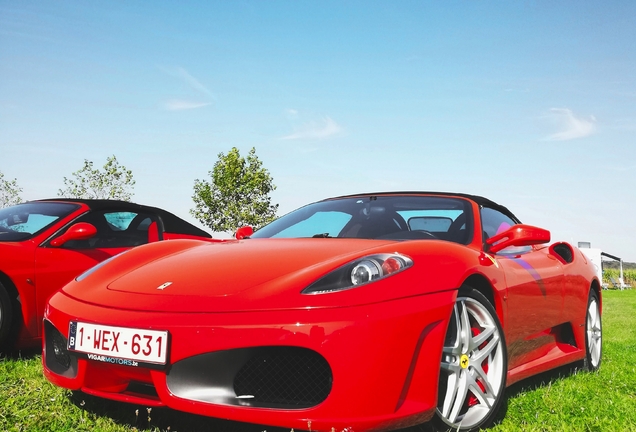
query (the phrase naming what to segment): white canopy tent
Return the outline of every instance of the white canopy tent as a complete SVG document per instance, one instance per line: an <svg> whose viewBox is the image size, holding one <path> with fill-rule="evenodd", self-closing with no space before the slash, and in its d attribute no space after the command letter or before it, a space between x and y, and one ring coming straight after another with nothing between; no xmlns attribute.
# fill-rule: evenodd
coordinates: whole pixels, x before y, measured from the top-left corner
<svg viewBox="0 0 636 432"><path fill-rule="evenodd" d="M619 277L618 281L611 281L614 285L623 290L629 286L624 283L623 268L623 261L621 258L602 251L601 249L595 248L591 248L589 242L579 242L578 245L579 249L588 257L595 266L599 280L603 281L603 258L608 258L619 262Z"/></svg>

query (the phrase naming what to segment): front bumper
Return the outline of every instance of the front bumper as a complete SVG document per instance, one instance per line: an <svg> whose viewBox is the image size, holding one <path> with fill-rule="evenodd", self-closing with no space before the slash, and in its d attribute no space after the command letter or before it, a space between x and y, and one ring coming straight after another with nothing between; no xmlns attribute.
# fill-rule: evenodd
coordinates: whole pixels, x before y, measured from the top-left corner
<svg viewBox="0 0 636 432"><path fill-rule="evenodd" d="M60 292L52 297L45 313L43 352L44 375L55 385L106 398L151 406L167 406L177 410L226 419L300 429L322 430L352 428L356 430L381 430L402 427L427 421L433 415L436 405L441 351L456 292L448 291L367 305L351 307L235 313L163 313L120 311L79 302ZM118 359L93 360L63 349L71 320L107 325L166 330L170 333L169 363L165 368L153 369L123 365Z"/></svg>

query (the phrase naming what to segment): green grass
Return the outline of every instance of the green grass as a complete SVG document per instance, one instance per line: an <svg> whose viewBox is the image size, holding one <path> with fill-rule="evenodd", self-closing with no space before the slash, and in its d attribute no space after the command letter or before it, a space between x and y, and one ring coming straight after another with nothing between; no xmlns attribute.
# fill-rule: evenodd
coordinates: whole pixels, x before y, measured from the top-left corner
<svg viewBox="0 0 636 432"><path fill-rule="evenodd" d="M636 431L636 346L636 291L603 291L603 356L600 371L596 373L571 372L570 368L563 368L525 381L512 386L508 390L509 397L506 418L492 431Z"/></svg>
<svg viewBox="0 0 636 432"><path fill-rule="evenodd" d="M165 408L150 408L100 399L78 392L72 392L52 385L42 376L41 356L37 354L20 358L0 359L0 431L52 431L121 432L125 431L180 432L226 431L231 432L289 431L274 428L214 419L175 411Z"/></svg>
<svg viewBox="0 0 636 432"><path fill-rule="evenodd" d="M633 287L636 286L636 269L623 269L623 277L624 283ZM609 284L610 282L610 277L614 278L616 282L620 276L620 269L604 269L603 274L603 282Z"/></svg>
<svg viewBox="0 0 636 432"><path fill-rule="evenodd" d="M509 388L507 409L502 422L493 428L494 432L511 431L636 431L636 290L603 291L603 360L599 373L572 372L572 368L562 368L516 384ZM154 409L108 401L55 387L43 378L41 371L41 358L38 353L21 357L0 359L0 431L102 431L106 432L133 431L171 432L234 431L240 432L287 431L270 427L224 421L182 413L167 409ZM425 430L425 427L411 430Z"/></svg>

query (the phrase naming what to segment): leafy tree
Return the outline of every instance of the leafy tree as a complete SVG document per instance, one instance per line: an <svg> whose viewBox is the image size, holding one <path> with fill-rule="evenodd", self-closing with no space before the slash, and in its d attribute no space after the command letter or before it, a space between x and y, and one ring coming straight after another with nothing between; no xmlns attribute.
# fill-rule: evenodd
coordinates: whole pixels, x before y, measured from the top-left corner
<svg viewBox="0 0 636 432"><path fill-rule="evenodd" d="M58 196L62 197L84 199L118 199L126 201L130 201L133 194L132 190L135 184L132 172L118 162L114 155L108 158L106 163L101 171L97 168L93 168L93 162L85 159L83 168L73 173L74 179L64 178L65 189L58 190Z"/></svg>
<svg viewBox="0 0 636 432"><path fill-rule="evenodd" d="M5 180L4 175L0 170L0 208L2 208L18 204L22 202L20 195L22 188L18 186L17 179L10 180Z"/></svg>
<svg viewBox="0 0 636 432"><path fill-rule="evenodd" d="M193 199L196 207L190 211L192 215L215 232L231 232L242 226L249 225L257 229L268 223L274 219L279 205L271 204L270 192L276 189L269 171L262 167L262 163L256 155L255 148L252 148L246 158L241 157L238 149L234 147L226 154L220 153L212 171L208 173L211 178L211 182L204 180L195 179Z"/></svg>

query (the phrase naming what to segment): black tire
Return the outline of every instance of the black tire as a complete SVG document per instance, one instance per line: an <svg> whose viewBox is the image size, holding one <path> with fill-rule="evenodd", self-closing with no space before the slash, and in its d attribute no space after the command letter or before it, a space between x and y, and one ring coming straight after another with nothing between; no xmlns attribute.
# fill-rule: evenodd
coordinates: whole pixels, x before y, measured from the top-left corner
<svg viewBox="0 0 636 432"><path fill-rule="evenodd" d="M504 400L507 371L507 353L503 330L494 308L482 293L470 287L463 287L458 295L446 335L441 361L438 394L438 405L432 424L437 430L474 431L491 425L495 420ZM461 338L462 334L470 336Z"/></svg>
<svg viewBox="0 0 636 432"><path fill-rule="evenodd" d="M11 298L2 284L0 282L0 353L5 353L9 352L12 345L12 335L14 316Z"/></svg>
<svg viewBox="0 0 636 432"><path fill-rule="evenodd" d="M592 288L588 297L588 301L586 310L585 327L585 348L586 356L582 363L582 369L592 372L598 370L600 366L602 358L602 326L598 295Z"/></svg>

